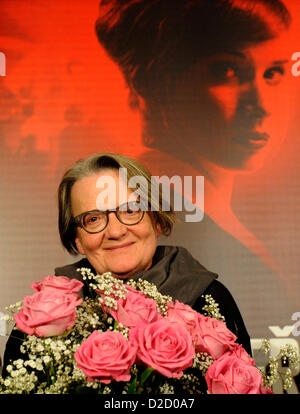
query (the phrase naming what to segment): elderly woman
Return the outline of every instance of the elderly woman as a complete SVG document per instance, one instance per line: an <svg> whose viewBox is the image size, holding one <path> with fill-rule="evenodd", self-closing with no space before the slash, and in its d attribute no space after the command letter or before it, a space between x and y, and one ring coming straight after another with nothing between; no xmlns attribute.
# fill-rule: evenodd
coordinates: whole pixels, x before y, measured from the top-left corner
<svg viewBox="0 0 300 414"><path fill-rule="evenodd" d="M158 200L153 189L150 172L136 161L120 155L100 153L78 162L64 176L59 187L59 225L61 241L66 249L72 254L80 254L86 256L78 262L55 270L56 275L80 278L77 268L86 266L99 274L109 271L118 278L124 280L141 278L156 284L161 293L169 295L191 306L201 313L204 302L202 295L210 294L220 306L220 311L224 315L228 327L238 336L238 341L251 353L249 338L239 311L230 293L217 279L217 275L207 270L182 247L158 245L159 235L169 235L177 218L170 206L169 211L163 211L162 194L160 190ZM136 193L127 185L136 177L142 178L144 183ZM99 187L105 183L115 183L111 188L112 194ZM120 171L126 171L126 177L120 175ZM106 198L100 196L105 192Z"/></svg>
<svg viewBox="0 0 300 414"><path fill-rule="evenodd" d="M176 217L171 207L168 212L163 210L162 190L154 191L150 172L138 162L122 155L98 153L78 162L65 173L59 186L58 196L59 202L59 230L62 243L69 253L75 255L80 254L85 257L74 263L55 269L55 275L81 279L81 274L76 270L82 267L89 268L95 273L111 272L115 277L124 280L141 278L155 284L161 293L171 296L201 312L205 302L203 295L210 294L219 305L221 314L225 317L227 326L237 337L237 341L251 354L250 339L235 301L225 286L216 280L218 276L207 270L182 247L157 245L160 234L169 235L176 220ZM4 357L4 365L8 365L9 359L16 359L22 356L19 351L20 343L10 336ZM143 183L135 192L129 183L136 178ZM82 292L85 297L90 294L86 284Z"/></svg>

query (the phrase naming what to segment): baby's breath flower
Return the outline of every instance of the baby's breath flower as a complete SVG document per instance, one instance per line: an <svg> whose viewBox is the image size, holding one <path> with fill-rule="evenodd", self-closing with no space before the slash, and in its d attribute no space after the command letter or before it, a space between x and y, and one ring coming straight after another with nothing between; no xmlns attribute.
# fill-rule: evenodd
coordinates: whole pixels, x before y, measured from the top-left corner
<svg viewBox="0 0 300 414"><path fill-rule="evenodd" d="M202 375L205 375L209 367L213 362L213 360L212 356L205 352L201 352L196 354L193 363L193 368L196 368L202 371Z"/></svg>
<svg viewBox="0 0 300 414"><path fill-rule="evenodd" d="M36 367L36 362L33 360L27 360L29 361L25 361L24 365L27 366L31 367L33 369L37 368Z"/></svg>
<svg viewBox="0 0 300 414"><path fill-rule="evenodd" d="M264 385L270 387L276 382L279 377L278 368L279 365L278 362L275 358L271 356L269 359L269 364L266 366L265 371L263 374L264 378Z"/></svg>
<svg viewBox="0 0 300 414"><path fill-rule="evenodd" d="M47 355L43 357L43 361L45 364L49 364L51 360L50 356L48 355Z"/></svg>
<svg viewBox="0 0 300 414"><path fill-rule="evenodd" d="M175 386L168 384L167 382L165 383L159 388L160 394L175 394L174 387Z"/></svg>
<svg viewBox="0 0 300 414"><path fill-rule="evenodd" d="M110 387L106 386L105 386L103 390L103 394L110 394L112 390L111 389Z"/></svg>
<svg viewBox="0 0 300 414"><path fill-rule="evenodd" d="M36 365L36 369L39 371L43 371L43 364L40 362L39 361Z"/></svg>
<svg viewBox="0 0 300 414"><path fill-rule="evenodd" d="M266 356L267 354L268 356L268 354L270 351L270 341L267 339L263 339L262 342L262 349Z"/></svg>
<svg viewBox="0 0 300 414"><path fill-rule="evenodd" d="M12 382L10 378L6 378L8 379L5 379L4 384L7 388L8 387L10 386Z"/></svg>
<svg viewBox="0 0 300 414"><path fill-rule="evenodd" d="M219 306L215 301L211 295L202 295L206 302L206 305L202 306L204 307L202 308L206 315L215 319L226 322L225 321L225 319L223 315L221 315L220 311Z"/></svg>
<svg viewBox="0 0 300 414"><path fill-rule="evenodd" d="M36 351L39 352L39 353L44 351L44 346L40 343L39 343L36 348Z"/></svg>

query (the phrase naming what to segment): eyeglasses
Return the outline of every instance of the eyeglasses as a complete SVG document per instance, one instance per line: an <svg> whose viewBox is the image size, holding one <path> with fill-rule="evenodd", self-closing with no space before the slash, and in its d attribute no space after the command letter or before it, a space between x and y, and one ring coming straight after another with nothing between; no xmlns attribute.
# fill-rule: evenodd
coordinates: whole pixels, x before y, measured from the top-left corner
<svg viewBox="0 0 300 414"><path fill-rule="evenodd" d="M82 213L74 218L73 219L74 222L81 227L88 233L98 233L102 231L107 227L109 220L109 214L114 213L119 221L123 224L129 226L135 225L139 223L144 217L145 209L140 208L140 204L134 202L130 202L121 205L115 209L103 211L99 210L93 210Z"/></svg>

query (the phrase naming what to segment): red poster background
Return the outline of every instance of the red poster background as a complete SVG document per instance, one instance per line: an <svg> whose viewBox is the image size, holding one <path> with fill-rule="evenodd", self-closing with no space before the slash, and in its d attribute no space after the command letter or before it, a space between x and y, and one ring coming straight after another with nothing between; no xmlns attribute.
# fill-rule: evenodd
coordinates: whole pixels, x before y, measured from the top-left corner
<svg viewBox="0 0 300 414"><path fill-rule="evenodd" d="M1 284L0 299L1 310L30 292L30 283L53 271L54 267L76 260L64 252L59 241L57 224L56 188L63 172L75 161L97 151L107 151L121 153L141 159L157 175L202 175L204 170L189 169L189 160L182 161L178 155L171 157L145 148L142 138L142 121L139 113L128 105L129 92L119 68L111 60L97 40L94 27L98 14L98 0L74 1L0 0L0 51L6 55L6 76L0 76L0 204L0 280ZM274 337L274 326L293 325L292 314L300 311L300 249L299 131L300 76L292 76L292 53L300 50L300 36L299 31L300 7L298 0L285 0L293 19L291 30L283 46L289 59L288 68L289 87L288 98L289 114L285 138L275 155L266 159L262 167L250 173L236 174L231 199L231 215L227 215L221 198L212 199L212 214L210 216L209 179L205 176L205 209L208 214L201 223L180 223L170 238L161 242L186 246L203 265L219 274L219 278L231 291L241 310L251 337ZM283 107L283 96L278 96L275 103L281 109L273 127L274 133L288 107Z"/></svg>

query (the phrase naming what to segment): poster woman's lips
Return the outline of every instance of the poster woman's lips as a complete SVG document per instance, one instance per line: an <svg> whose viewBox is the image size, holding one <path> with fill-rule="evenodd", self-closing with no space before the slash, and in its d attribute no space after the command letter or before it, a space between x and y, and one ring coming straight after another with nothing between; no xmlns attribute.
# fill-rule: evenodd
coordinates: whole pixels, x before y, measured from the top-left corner
<svg viewBox="0 0 300 414"><path fill-rule="evenodd" d="M241 145L247 149L252 150L254 150L262 148L266 145L269 139L269 135L267 133L253 132L246 132L239 135L238 135L233 138L233 141Z"/></svg>

